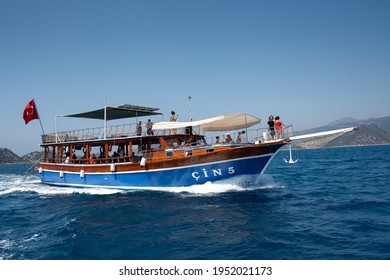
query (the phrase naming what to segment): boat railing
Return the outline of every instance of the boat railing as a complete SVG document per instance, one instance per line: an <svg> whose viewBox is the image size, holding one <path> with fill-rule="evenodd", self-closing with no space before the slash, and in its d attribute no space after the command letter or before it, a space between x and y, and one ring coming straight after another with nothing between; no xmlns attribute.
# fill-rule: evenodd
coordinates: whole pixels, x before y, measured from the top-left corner
<svg viewBox="0 0 390 280"><path fill-rule="evenodd" d="M55 133L47 134L42 136L42 144L67 142L78 141L90 140L99 139L104 139L104 127L99 127L95 128L91 128L59 132ZM106 128L106 132L107 138L114 138L130 136L136 136L136 124L128 124L122 125L110 126Z"/></svg>
<svg viewBox="0 0 390 280"><path fill-rule="evenodd" d="M104 139L104 135L106 135L106 139L114 138L129 137L134 137L139 136L136 132L137 123L132 124L121 125L111 126L106 127L106 133L104 133L104 127L91 128L59 132L55 133L47 134L42 136L42 144L58 143L71 142L76 141L95 140ZM199 135L200 131L195 128L180 128L178 129L153 131L153 135L161 135L184 134L195 134ZM146 130L143 124L141 137L147 135Z"/></svg>
<svg viewBox="0 0 390 280"><path fill-rule="evenodd" d="M283 127L281 131L275 132L274 136L271 135L267 127L261 127L252 129L231 131L225 132L213 133L206 138L206 142L213 145L218 144L217 139L217 135L219 138L219 143L223 144L227 142L227 135L230 135L233 140L229 143L236 144L239 134L245 132L243 137L240 138L243 139L241 144L250 143L261 143L270 142L282 139L287 139L293 136L293 128L292 124L287 126Z"/></svg>
<svg viewBox="0 0 390 280"><path fill-rule="evenodd" d="M103 127L91 128L67 131L48 134L42 136L42 143L44 144L69 142L78 141L95 140L104 139L104 135L106 135L106 139L126 137L137 137L136 128L136 123L133 124L119 125L106 127L106 134ZM245 131L244 139L243 143L266 142L281 139L286 139L293 136L293 125L283 127L282 131L275 131L275 135L273 138L266 127L262 127L253 129L243 129L234 131L220 132L214 132L209 134L206 138L206 142L209 144L216 144L216 137L219 136L221 143L226 143L226 135L230 134L234 142L237 143L238 133ZM154 135L190 134L197 135L201 134L199 128L194 127L192 128L184 128L168 130L153 131ZM144 126L142 135L146 135L146 129Z"/></svg>
<svg viewBox="0 0 390 280"><path fill-rule="evenodd" d="M59 164L57 163L66 164L73 164L71 165L78 164L82 165L89 164L100 164L121 163L137 163L139 162L141 157L139 156L111 156L107 158L93 158L87 159L83 157L80 157L72 159L69 158L61 155L62 156L51 157L47 157L41 160L41 162Z"/></svg>

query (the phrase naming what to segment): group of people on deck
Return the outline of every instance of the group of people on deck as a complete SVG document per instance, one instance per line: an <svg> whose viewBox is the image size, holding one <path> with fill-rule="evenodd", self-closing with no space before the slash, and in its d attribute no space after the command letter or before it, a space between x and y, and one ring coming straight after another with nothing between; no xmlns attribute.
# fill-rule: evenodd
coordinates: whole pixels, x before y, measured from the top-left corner
<svg viewBox="0 0 390 280"><path fill-rule="evenodd" d="M268 127L268 131L271 136L272 140L280 139L283 138L283 126L286 126L281 120L279 116L276 116L274 119L273 115L271 115L269 116Z"/></svg>
<svg viewBox="0 0 390 280"><path fill-rule="evenodd" d="M279 116L273 117L273 115L270 115L267 125L268 125L268 131L270 135L272 140L283 139L283 126L286 126L281 120ZM227 134L225 139L223 143L243 143L247 142L246 138L245 131L240 131L237 135L236 141L233 140L230 134ZM145 126L147 130L147 135L154 135L153 128L153 122L149 119ZM136 135L141 137L142 133L142 123L140 120L136 127ZM170 122L177 122L178 115L174 112L176 111L171 111ZM219 136L216 136L216 144L221 144ZM175 134L177 129L172 129L170 134Z"/></svg>
<svg viewBox="0 0 390 280"><path fill-rule="evenodd" d="M223 143L229 144L236 143L238 144L242 143L246 143L247 141L246 134L245 130L238 132L237 137L235 142L234 141L230 134L227 134L225 139ZM214 144L221 144L219 136L216 136L216 143Z"/></svg>
<svg viewBox="0 0 390 280"><path fill-rule="evenodd" d="M147 135L154 135L153 128L152 130L153 126L153 122L150 120L152 119L148 119L148 121L145 126L147 130ZM142 134L142 121L139 121L136 127L136 134L137 136L141 136Z"/></svg>
<svg viewBox="0 0 390 280"><path fill-rule="evenodd" d="M153 127L153 123L150 118L148 121L145 126L145 127L147 131L147 135L154 135ZM137 136L141 136L142 134L142 121L139 121L136 126L136 134ZM173 111L171 111L171 115L170 120L172 122L176 122L177 120L177 116L175 112ZM175 134L176 130L171 130L171 134Z"/></svg>

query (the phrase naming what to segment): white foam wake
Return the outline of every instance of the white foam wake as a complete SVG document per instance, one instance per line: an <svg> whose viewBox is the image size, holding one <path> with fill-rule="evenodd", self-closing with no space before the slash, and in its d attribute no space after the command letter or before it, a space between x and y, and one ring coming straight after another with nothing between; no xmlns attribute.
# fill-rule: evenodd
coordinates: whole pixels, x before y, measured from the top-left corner
<svg viewBox="0 0 390 280"><path fill-rule="evenodd" d="M280 188L284 186L278 186L270 175L243 175L224 180L213 182L208 182L204 184L185 187L154 187L144 188L143 190L161 191L175 193L183 193L197 195L214 195L229 192L236 192L260 189ZM83 188L59 187L42 184L38 178L32 175L28 175L24 176L20 175L8 175L0 175L0 196L20 192L33 192L42 195L68 195L76 193L82 194L101 195L107 195L124 192L134 192L134 190L125 190L105 188Z"/></svg>
<svg viewBox="0 0 390 280"><path fill-rule="evenodd" d="M105 195L123 192L123 190L98 188L81 188L59 187L51 186L43 184L41 182L36 176L30 175L25 176L19 175L13 175L4 175L0 176L0 196L19 192L32 192L36 193L40 195L67 195L77 193L97 195Z"/></svg>
<svg viewBox="0 0 390 280"><path fill-rule="evenodd" d="M159 190L176 193L185 193L195 195L212 195L229 192L237 192L254 190L259 189L284 188L284 186L278 186L270 175L242 175L235 177L219 181L213 182L208 182L204 184L200 185L195 185L187 187L170 187L157 190Z"/></svg>

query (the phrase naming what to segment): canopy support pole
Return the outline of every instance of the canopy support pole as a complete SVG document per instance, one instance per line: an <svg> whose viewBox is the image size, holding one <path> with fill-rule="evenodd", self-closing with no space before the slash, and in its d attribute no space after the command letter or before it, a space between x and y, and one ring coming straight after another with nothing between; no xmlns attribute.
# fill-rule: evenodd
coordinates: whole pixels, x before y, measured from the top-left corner
<svg viewBox="0 0 390 280"><path fill-rule="evenodd" d="M107 138L107 105L105 105L104 110L104 133L103 137L105 141Z"/></svg>
<svg viewBox="0 0 390 280"><path fill-rule="evenodd" d="M56 143L60 142L60 141L57 130L57 118L59 117L63 117L63 115L56 115L55 118L55 139Z"/></svg>

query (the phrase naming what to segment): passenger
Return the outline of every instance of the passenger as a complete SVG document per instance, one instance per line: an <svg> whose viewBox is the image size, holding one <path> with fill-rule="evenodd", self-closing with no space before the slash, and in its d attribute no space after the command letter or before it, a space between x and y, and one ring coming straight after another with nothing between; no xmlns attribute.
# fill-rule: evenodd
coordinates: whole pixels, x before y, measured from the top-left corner
<svg viewBox="0 0 390 280"><path fill-rule="evenodd" d="M175 112L173 111L171 111L171 115L170 120L172 122L176 122L177 120L177 116ZM171 134L173 134L171 135L176 134L176 129L171 129Z"/></svg>
<svg viewBox="0 0 390 280"><path fill-rule="evenodd" d="M230 134L227 134L225 142L228 143L233 143L233 139L231 138Z"/></svg>
<svg viewBox="0 0 390 280"><path fill-rule="evenodd" d="M241 132L238 132L237 139L236 138L236 143L241 143Z"/></svg>
<svg viewBox="0 0 390 280"><path fill-rule="evenodd" d="M272 115L269 116L268 127L268 132L270 133L272 140L275 140L275 134L274 119Z"/></svg>
<svg viewBox="0 0 390 280"><path fill-rule="evenodd" d="M115 151L112 156L113 161L111 162L118 163L119 162L118 157L119 159L119 153Z"/></svg>
<svg viewBox="0 0 390 280"><path fill-rule="evenodd" d="M220 141L220 137L218 136L216 136L216 144L221 144Z"/></svg>
<svg viewBox="0 0 390 280"><path fill-rule="evenodd" d="M191 143L192 146L195 146L200 144L199 141L198 142L195 136L192 136Z"/></svg>
<svg viewBox="0 0 390 280"><path fill-rule="evenodd" d="M146 126L147 131L147 135L154 135L154 133L152 129L153 125L153 121L152 123L150 119L148 119L148 123L147 121L145 128Z"/></svg>
<svg viewBox="0 0 390 280"><path fill-rule="evenodd" d="M136 127L136 132L137 136L141 136L142 134L142 123L140 120Z"/></svg>
<svg viewBox="0 0 390 280"><path fill-rule="evenodd" d="M100 163L104 163L104 159L105 157L104 152L100 152L100 154L98 158L98 161L96 162Z"/></svg>
<svg viewBox="0 0 390 280"><path fill-rule="evenodd" d="M135 154L135 152L132 152L132 162L138 162L138 158Z"/></svg>
<svg viewBox="0 0 390 280"><path fill-rule="evenodd" d="M95 154L92 154L89 161L90 164L95 164L96 162L96 158Z"/></svg>
<svg viewBox="0 0 390 280"><path fill-rule="evenodd" d="M242 132L241 130L241 143L248 143L248 139L246 137L246 133L244 129Z"/></svg>
<svg viewBox="0 0 390 280"><path fill-rule="evenodd" d="M124 162L125 151L124 150L124 146L118 146L118 151L117 151L119 158L119 162Z"/></svg>
<svg viewBox="0 0 390 280"><path fill-rule="evenodd" d="M277 116L276 115L274 124L275 130L275 137L276 139L280 139L283 138L283 127L281 127L286 125L281 121L279 116Z"/></svg>
<svg viewBox="0 0 390 280"><path fill-rule="evenodd" d="M170 120L172 122L176 122L177 120L177 116L175 112L173 111L171 111L171 115Z"/></svg>
<svg viewBox="0 0 390 280"><path fill-rule="evenodd" d="M246 136L246 132L243 130L240 135L240 143L247 143L248 142Z"/></svg>
<svg viewBox="0 0 390 280"><path fill-rule="evenodd" d="M76 155L74 152L72 155L72 163L77 164L79 164L79 160L78 160Z"/></svg>

